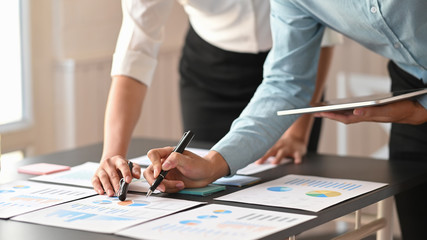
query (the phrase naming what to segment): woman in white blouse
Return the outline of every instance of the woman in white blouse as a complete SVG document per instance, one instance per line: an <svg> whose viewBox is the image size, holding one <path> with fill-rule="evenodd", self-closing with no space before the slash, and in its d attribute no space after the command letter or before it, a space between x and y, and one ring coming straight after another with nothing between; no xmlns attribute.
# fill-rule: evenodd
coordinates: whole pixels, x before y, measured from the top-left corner
<svg viewBox="0 0 427 240"><path fill-rule="evenodd" d="M227 132L233 120L238 117L263 79L262 75L263 63L272 45L269 18L269 1L265 0L179 0L189 17L190 25L183 49L180 65L180 79L181 102L184 125L184 130L192 130L196 135L198 140L216 142ZM126 155L131 135L139 117L146 92L152 80L157 61L157 55L162 42L164 25L174 3L174 0L122 0L123 21L113 59L112 80L105 117L104 142L103 153L100 166L92 180L94 188L99 194L107 193L110 197L117 191L119 180L122 175L128 183L134 177L139 178L141 174L138 166L134 167L132 176L127 164ZM276 164L284 157L292 157L296 163L300 163L303 156L306 152L313 120L312 116L303 116L285 133L259 162L263 162L268 156L276 156ZM331 46L340 41L340 34L330 31L325 33L320 61L316 92L311 101L318 101L322 94L322 90L332 52ZM312 138L310 150L316 151L320 126Z"/></svg>

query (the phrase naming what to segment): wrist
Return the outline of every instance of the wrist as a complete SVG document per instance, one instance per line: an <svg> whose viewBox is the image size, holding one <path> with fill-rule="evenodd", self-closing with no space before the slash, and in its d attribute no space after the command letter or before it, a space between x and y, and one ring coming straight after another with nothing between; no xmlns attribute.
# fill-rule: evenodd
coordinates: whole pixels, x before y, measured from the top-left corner
<svg viewBox="0 0 427 240"><path fill-rule="evenodd" d="M209 168L212 169L211 173L209 177L209 181L212 182L218 179L219 178L226 176L230 174L230 170L228 164L225 159L224 159L220 153L211 150L205 157L209 163Z"/></svg>
<svg viewBox="0 0 427 240"><path fill-rule="evenodd" d="M128 146L127 148L128 144L127 142L123 143L124 142L119 140L119 141L115 143L106 139L105 138L103 146L103 151L101 157L101 162L114 157L120 157L126 159L127 152Z"/></svg>
<svg viewBox="0 0 427 240"><path fill-rule="evenodd" d="M304 114L293 123L289 128L282 136L281 138L284 139L288 138L302 142L305 144L308 144L311 130L314 121L314 117L310 114Z"/></svg>
<svg viewBox="0 0 427 240"><path fill-rule="evenodd" d="M119 158L126 159L126 158L125 154L115 153L110 153L108 154L103 154L100 161L101 162L107 161L108 159Z"/></svg>

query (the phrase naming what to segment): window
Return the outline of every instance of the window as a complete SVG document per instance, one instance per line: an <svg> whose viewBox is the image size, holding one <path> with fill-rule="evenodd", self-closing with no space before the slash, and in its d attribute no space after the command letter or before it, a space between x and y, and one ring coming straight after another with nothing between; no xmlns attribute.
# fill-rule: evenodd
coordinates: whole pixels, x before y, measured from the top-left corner
<svg viewBox="0 0 427 240"><path fill-rule="evenodd" d="M0 29L1 33L0 50L0 64L1 68L0 89L0 133L7 132L21 128L28 124L29 116L29 110L27 102L29 97L26 91L28 88L28 68L26 63L29 59L28 55L26 39L24 36L27 32L23 23L26 15L23 12L22 1L17 1L0 1Z"/></svg>
<svg viewBox="0 0 427 240"><path fill-rule="evenodd" d="M2 161L6 163L15 163L23 159L24 157L23 152L21 151L15 151L7 153L1 155Z"/></svg>

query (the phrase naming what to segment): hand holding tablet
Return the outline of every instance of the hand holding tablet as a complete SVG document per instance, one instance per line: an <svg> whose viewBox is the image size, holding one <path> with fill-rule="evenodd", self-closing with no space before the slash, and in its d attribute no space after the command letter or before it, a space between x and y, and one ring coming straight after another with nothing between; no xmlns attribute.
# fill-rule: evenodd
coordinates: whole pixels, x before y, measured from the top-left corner
<svg viewBox="0 0 427 240"><path fill-rule="evenodd" d="M378 94L374 95L359 97L326 101L315 104L311 107L278 111L277 114L278 116L285 115L300 114L321 112L336 111L348 110L363 107L376 106L394 102L413 98L427 93L427 89L412 89L414 90L401 91L382 94Z"/></svg>

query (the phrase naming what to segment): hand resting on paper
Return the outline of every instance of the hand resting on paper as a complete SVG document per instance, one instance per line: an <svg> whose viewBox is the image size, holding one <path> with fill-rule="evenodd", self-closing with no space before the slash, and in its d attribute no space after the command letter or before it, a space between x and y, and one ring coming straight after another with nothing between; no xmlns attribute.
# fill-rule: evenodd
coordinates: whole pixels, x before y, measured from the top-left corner
<svg viewBox="0 0 427 240"><path fill-rule="evenodd" d="M290 134L286 134L286 131L279 140L275 143L273 147L268 150L263 157L256 161L257 164L262 164L266 162L269 157L274 157L273 164L279 164L285 158L293 158L295 164L300 164L302 161L302 157L306 154L307 150L307 145L303 139L295 137Z"/></svg>
<svg viewBox="0 0 427 240"><path fill-rule="evenodd" d="M131 182L133 177L139 179L141 176L141 169L138 164L134 164L131 172L128 165L128 161L123 157L118 155L113 157L102 159L99 167L95 173L92 179L92 184L96 192L101 195L104 194L104 190L109 197L113 196L118 191L119 187L119 180L123 177L127 183Z"/></svg>

